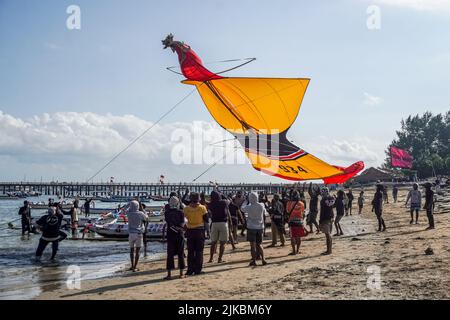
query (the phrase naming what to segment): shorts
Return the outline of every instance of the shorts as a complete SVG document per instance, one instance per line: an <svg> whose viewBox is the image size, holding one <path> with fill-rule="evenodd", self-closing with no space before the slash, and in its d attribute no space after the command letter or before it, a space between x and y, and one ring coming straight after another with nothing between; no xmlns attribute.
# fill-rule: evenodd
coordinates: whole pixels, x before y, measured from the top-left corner
<svg viewBox="0 0 450 320"><path fill-rule="evenodd" d="M252 242L256 242L257 244L261 244L263 239L263 229L247 229L247 241Z"/></svg>
<svg viewBox="0 0 450 320"><path fill-rule="evenodd" d="M421 208L420 209L420 204L411 204L410 208L412 212L413 211L420 210Z"/></svg>
<svg viewBox="0 0 450 320"><path fill-rule="evenodd" d="M320 222L319 227L321 231L325 234L331 234L332 226L332 222L331 220L328 220Z"/></svg>
<svg viewBox="0 0 450 320"><path fill-rule="evenodd" d="M229 233L228 232L228 226L227 222L214 222L211 227L210 236L212 242L227 242L228 240Z"/></svg>
<svg viewBox="0 0 450 320"><path fill-rule="evenodd" d="M305 237L306 235L306 234L305 230L303 226L292 226L290 227L291 233L291 237L294 238Z"/></svg>
<svg viewBox="0 0 450 320"><path fill-rule="evenodd" d="M337 223L339 223L343 216L344 215L337 215L334 222Z"/></svg>
<svg viewBox="0 0 450 320"><path fill-rule="evenodd" d="M130 248L134 248L134 247L138 248L142 247L143 239L143 235L141 234L132 233L130 234L129 235L129 240Z"/></svg>

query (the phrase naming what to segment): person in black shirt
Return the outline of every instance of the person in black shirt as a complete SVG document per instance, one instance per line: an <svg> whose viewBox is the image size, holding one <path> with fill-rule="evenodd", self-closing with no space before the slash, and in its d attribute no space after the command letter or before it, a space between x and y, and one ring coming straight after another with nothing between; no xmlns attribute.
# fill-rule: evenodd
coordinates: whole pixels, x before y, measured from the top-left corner
<svg viewBox="0 0 450 320"><path fill-rule="evenodd" d="M426 230L434 229L435 227L433 214L434 206L434 191L430 188L432 187L431 183L427 183L424 185L425 189L425 203L424 208L426 211L429 224L429 226Z"/></svg>
<svg viewBox="0 0 450 320"><path fill-rule="evenodd" d="M394 202L395 203L397 202L398 194L398 189L397 185L394 185L393 187L392 194Z"/></svg>
<svg viewBox="0 0 450 320"><path fill-rule="evenodd" d="M372 211L375 212L378 222L378 231L385 231L386 229L385 223L383 217L382 219L383 199L384 201L383 190L384 190L383 185L379 184L376 187L376 191L374 195L374 197L372 201Z"/></svg>
<svg viewBox="0 0 450 320"><path fill-rule="evenodd" d="M190 192L189 188L186 188L184 193L181 199L181 202L186 206L188 206L190 203Z"/></svg>
<svg viewBox="0 0 450 320"><path fill-rule="evenodd" d="M210 257L209 262L210 264L213 260L216 249L217 241L220 244L219 251L218 263L222 263L225 245L230 235L229 232L228 223L231 219L228 206L228 201L221 198L220 194L216 191L212 191L211 196L211 201L208 205L208 210L210 213L212 223L211 224L211 238Z"/></svg>
<svg viewBox="0 0 450 320"><path fill-rule="evenodd" d="M334 222L334 223L336 230L336 234L333 236L339 236L343 235L343 232L340 223L340 221L345 214L345 208L344 199L345 195L343 190L339 190L337 193L337 197L335 202L336 212L336 218Z"/></svg>
<svg viewBox="0 0 450 320"><path fill-rule="evenodd" d="M85 203L83 204L85 217L89 217L90 215L90 208L92 200L93 199L86 199Z"/></svg>
<svg viewBox="0 0 450 320"><path fill-rule="evenodd" d="M63 215L57 212L55 207L50 207L48 210L48 214L43 216L36 222L42 231L42 235L39 242L35 255L36 261L40 261L43 253L48 244L48 243L52 243L52 254L50 260L54 260L58 250L58 246L59 242L65 239L66 234L60 231L61 223L63 219Z"/></svg>
<svg viewBox="0 0 450 320"><path fill-rule="evenodd" d="M354 196L351 189L350 188L347 194L347 197L348 201L347 208L349 215L352 215L352 203L354 199Z"/></svg>
<svg viewBox="0 0 450 320"><path fill-rule="evenodd" d="M308 193L310 197L309 206L309 213L307 217L307 224L309 225L311 234L313 231L313 224L316 228L316 234L320 233L320 231L319 226L317 222L318 208L319 196L320 192L317 188L313 188L312 182L311 182L308 189Z"/></svg>
<svg viewBox="0 0 450 320"><path fill-rule="evenodd" d="M276 246L278 235L280 239L281 246L285 246L285 229L284 212L284 208L283 204L280 200L280 196L278 194L274 194L271 204L268 210L271 218L271 223L272 243L267 247L272 247Z"/></svg>
<svg viewBox="0 0 450 320"><path fill-rule="evenodd" d="M183 212L180 208L180 202L178 198L172 195L169 200L168 208L165 212L165 216L167 239L167 262L166 267L168 276L163 279L170 280L171 278L171 270L175 269L174 257L177 256L180 273L180 278L183 278L183 270L185 269L184 250L184 245L185 241L184 236L184 227L185 221Z"/></svg>
<svg viewBox="0 0 450 320"><path fill-rule="evenodd" d="M28 236L30 235L31 229L31 210L28 201L24 201L24 206L19 209L19 213L18 213L21 217L22 235L23 237L27 231Z"/></svg>
<svg viewBox="0 0 450 320"><path fill-rule="evenodd" d="M326 236L326 241L327 251L321 254L324 255L328 255L332 253L332 239L331 235L334 216L334 212L333 209L335 205L335 198L329 194L329 189L325 187L322 190L322 198L320 202L320 209L319 226L321 230Z"/></svg>
<svg viewBox="0 0 450 320"><path fill-rule="evenodd" d="M239 243L238 242L237 235L238 237L238 227L239 221L242 221L242 218L240 217L241 213L238 207L235 202L233 197L231 197L229 204L229 209L231 221L231 232L234 243L235 244Z"/></svg>

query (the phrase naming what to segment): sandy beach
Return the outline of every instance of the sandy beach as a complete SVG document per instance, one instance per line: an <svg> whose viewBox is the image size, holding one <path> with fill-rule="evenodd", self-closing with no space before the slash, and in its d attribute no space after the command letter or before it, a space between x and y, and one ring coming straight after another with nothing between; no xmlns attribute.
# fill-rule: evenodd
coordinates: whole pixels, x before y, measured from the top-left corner
<svg viewBox="0 0 450 320"><path fill-rule="evenodd" d="M139 272L120 271L111 277L100 279L82 281L80 290L63 288L45 291L35 299L108 299L316 299L449 299L450 277L448 273L450 262L450 214L439 202L435 214L436 230L426 231L427 223L426 214L422 210L418 225L409 225L409 209L404 206L406 190L400 190L398 203L385 205L384 212L387 228L387 232L376 232L376 218L369 205L372 195L371 191L366 192L366 205L361 216L354 210L353 215L345 217L341 221L345 235L340 237L333 237L333 254L329 256L321 256L325 248L324 236L311 234L302 242L301 255L289 256L290 246L269 248L264 251L269 265L264 266L248 267L250 257L248 244L242 238L235 251L231 251L231 246L227 246L224 258L226 263L206 263L209 257L209 247L205 247L205 255L204 274L197 276L168 281L162 280L166 273L164 260L148 261L142 260ZM381 289L368 288L367 282L372 273L368 272L380 267ZM270 245L270 233L269 228L263 245ZM430 247L434 251L432 255L425 254L425 250Z"/></svg>

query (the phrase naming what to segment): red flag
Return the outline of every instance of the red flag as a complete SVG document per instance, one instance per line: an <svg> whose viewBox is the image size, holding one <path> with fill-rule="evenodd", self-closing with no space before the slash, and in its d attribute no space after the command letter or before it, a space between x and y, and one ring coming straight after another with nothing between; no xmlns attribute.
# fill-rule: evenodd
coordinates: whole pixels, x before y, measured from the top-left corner
<svg viewBox="0 0 450 320"><path fill-rule="evenodd" d="M391 147L390 149L391 161L391 166L399 168L412 169L413 165L413 158L407 151L395 147Z"/></svg>

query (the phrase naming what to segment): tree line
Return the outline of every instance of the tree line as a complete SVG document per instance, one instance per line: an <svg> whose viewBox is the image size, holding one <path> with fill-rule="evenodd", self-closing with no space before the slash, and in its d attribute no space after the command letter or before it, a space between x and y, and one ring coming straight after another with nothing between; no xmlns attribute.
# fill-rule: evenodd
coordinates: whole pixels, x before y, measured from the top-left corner
<svg viewBox="0 0 450 320"><path fill-rule="evenodd" d="M444 114L438 114L434 115L430 112L426 112L422 115L411 115L401 121L401 129L396 131L397 136L388 147L386 151L386 160L382 167L385 169L392 169L390 159L390 154L389 150L391 146L397 147L408 151L414 158L412 171L417 171L418 178L425 178L436 175L448 175L450 171L450 110ZM412 172L409 170L402 170L407 176Z"/></svg>

